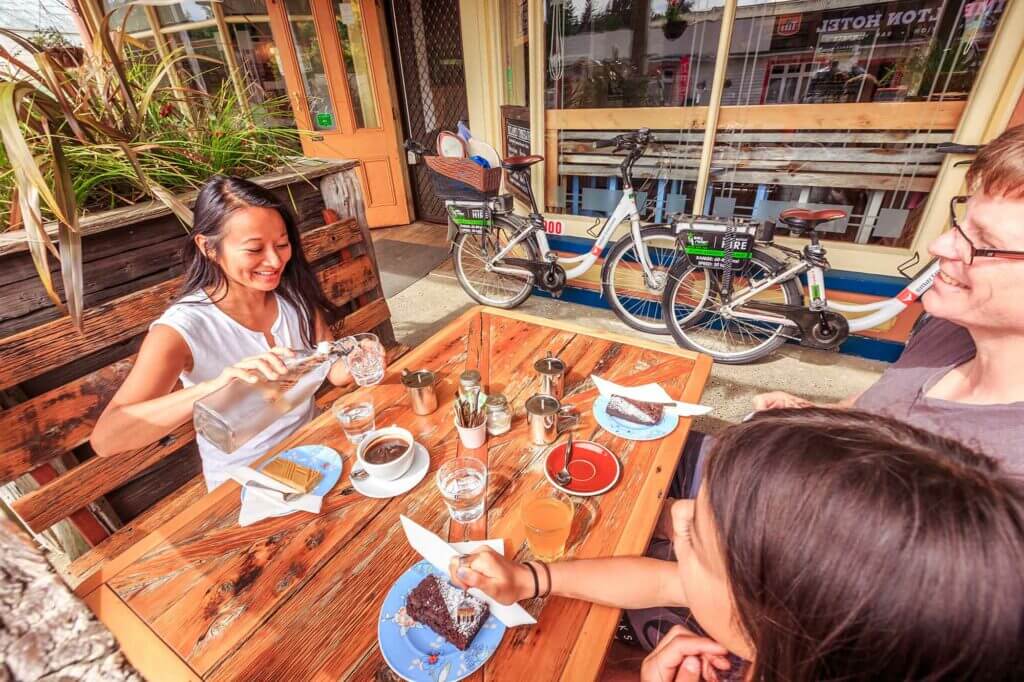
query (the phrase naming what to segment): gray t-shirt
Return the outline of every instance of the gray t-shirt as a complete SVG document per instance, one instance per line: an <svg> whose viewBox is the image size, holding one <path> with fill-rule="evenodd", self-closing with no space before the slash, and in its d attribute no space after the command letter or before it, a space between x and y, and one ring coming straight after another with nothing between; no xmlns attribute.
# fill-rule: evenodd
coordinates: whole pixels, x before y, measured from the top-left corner
<svg viewBox="0 0 1024 682"><path fill-rule="evenodd" d="M973 340L965 328L945 320L934 318L924 324L911 340L899 360L888 368L879 379L858 398L854 407L871 412L889 416L940 435L953 438L972 448L1001 460L1010 474L1024 478L1024 403L982 405L968 404L926 397L927 392L949 371L974 357L976 350Z"/></svg>

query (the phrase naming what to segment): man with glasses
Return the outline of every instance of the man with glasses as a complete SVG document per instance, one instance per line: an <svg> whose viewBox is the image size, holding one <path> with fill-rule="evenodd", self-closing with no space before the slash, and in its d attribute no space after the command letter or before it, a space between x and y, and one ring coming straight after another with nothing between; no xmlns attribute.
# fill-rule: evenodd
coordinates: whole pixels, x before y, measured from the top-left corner
<svg viewBox="0 0 1024 682"><path fill-rule="evenodd" d="M1008 470L1024 478L1024 125L1006 131L980 151L967 173L967 185L972 195L954 197L950 204L950 228L929 245L929 252L939 259L940 271L932 288L922 296L923 307L932 316L913 337L899 360L888 368L873 387L840 403L902 419L916 426L957 439L1002 460ZM781 391L756 396L755 409L808 406L809 402Z"/></svg>

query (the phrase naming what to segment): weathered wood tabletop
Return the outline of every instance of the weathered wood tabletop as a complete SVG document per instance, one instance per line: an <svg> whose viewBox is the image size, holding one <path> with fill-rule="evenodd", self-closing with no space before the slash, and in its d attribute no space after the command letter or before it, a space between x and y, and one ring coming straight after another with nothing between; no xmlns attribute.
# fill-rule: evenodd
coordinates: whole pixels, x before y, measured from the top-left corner
<svg viewBox="0 0 1024 682"><path fill-rule="evenodd" d="M448 516L432 476L440 464L460 453L487 459L490 472L487 515L470 529L470 538L501 537L510 556L528 552L517 512L524 494L546 484L540 467L546 448L530 444L523 404L540 386L531 364L550 350L568 364L564 402L579 407L582 419L574 434L606 445L623 463L622 479L608 494L580 500L568 551L574 557L641 554L647 544L689 428L688 418L664 440L637 443L615 437L598 427L590 409L598 392L588 378L591 372L627 385L659 381L673 397L697 403L710 370L710 359L664 345L514 313L474 307L391 367L380 385L363 389L376 403L378 425L396 424L409 429L431 454L430 473L411 493L385 501L344 492L353 460L350 447L330 412L304 427L279 449L319 442L346 454L342 482L325 498L321 514L297 513L239 528L239 486L230 481L108 563L77 590L121 642L127 657L150 679L266 680L373 679L385 666L377 645L377 622L383 598L396 579L420 558L405 540L398 518L401 513L445 537L449 531ZM509 629L499 649L475 680L590 680L598 675L620 612L559 597L525 603L538 625ZM450 413L459 373L475 366L489 391L505 393L515 411L512 430L476 450L463 452ZM432 416L414 416L399 377L401 368L430 368L439 375L439 408ZM453 523L453 540L462 540L463 528Z"/></svg>

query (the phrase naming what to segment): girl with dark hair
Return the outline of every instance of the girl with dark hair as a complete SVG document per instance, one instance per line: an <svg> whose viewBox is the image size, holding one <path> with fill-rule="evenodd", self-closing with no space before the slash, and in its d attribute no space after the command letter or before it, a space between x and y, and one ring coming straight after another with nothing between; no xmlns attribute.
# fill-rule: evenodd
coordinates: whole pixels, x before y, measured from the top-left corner
<svg viewBox="0 0 1024 682"><path fill-rule="evenodd" d="M102 457L151 445L192 418L193 403L236 379L254 383L263 378L274 382L287 371L281 357L288 357L293 349L311 349L320 341L334 339L326 320L333 309L305 258L292 213L268 190L242 178L215 176L204 184L195 204L193 232L184 252L185 276L180 298L152 324L129 375L100 417L90 439L93 449ZM247 464L284 439L312 417L315 409L312 397L283 416L229 456L197 435L207 487L211 490L226 479L225 467ZM337 386L352 380L341 360L323 371L326 378ZM183 387L175 391L179 379Z"/></svg>
<svg viewBox="0 0 1024 682"><path fill-rule="evenodd" d="M505 604L547 593L623 608L686 607L707 636L698 636L678 625L667 631L643 665L640 679L660 682L722 678L795 682L905 680L1024 680L1024 489L992 458L893 419L857 411L809 408L767 411L729 430L710 453L706 476L696 500L678 500L673 506L674 562L636 556L527 566L485 549L451 571L457 584L476 586Z"/></svg>

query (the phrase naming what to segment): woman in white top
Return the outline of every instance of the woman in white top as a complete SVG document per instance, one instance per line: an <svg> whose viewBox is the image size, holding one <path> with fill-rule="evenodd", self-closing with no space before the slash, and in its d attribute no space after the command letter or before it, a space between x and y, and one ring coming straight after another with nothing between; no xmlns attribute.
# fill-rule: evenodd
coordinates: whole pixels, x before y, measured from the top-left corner
<svg viewBox="0 0 1024 682"><path fill-rule="evenodd" d="M90 441L97 455L108 456L149 446L192 418L193 403L236 379L253 383L263 378L276 381L286 370L281 358L290 355L290 349L313 348L318 341L334 339L326 320L332 308L304 256L295 222L287 208L268 190L241 178L214 176L204 185L196 201L192 238L186 246L183 259L186 269L181 298L152 324L131 371L98 420ZM225 467L250 463L313 418L313 398L280 418L230 456L197 435L207 487L211 490L226 480ZM352 379L341 360L323 372L333 385L344 385ZM183 387L175 391L179 379Z"/></svg>

